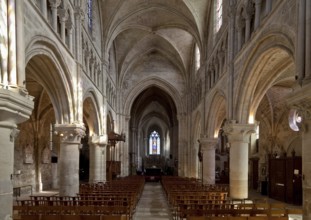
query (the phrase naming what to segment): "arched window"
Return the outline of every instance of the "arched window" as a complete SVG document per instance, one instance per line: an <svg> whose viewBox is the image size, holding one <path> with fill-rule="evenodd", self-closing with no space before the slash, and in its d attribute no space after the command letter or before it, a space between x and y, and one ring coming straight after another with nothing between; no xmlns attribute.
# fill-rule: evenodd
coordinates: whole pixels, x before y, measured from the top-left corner
<svg viewBox="0 0 311 220"><path fill-rule="evenodd" d="M92 32L93 26L93 11L92 4L92 0L88 0L87 3L87 13L88 19L87 17L88 21L88 27L90 32Z"/></svg>
<svg viewBox="0 0 311 220"><path fill-rule="evenodd" d="M214 30L215 32L213 33L217 33L219 30L222 24L223 18L223 0L215 0L214 3Z"/></svg>
<svg viewBox="0 0 311 220"><path fill-rule="evenodd" d="M200 55L200 51L198 46L196 43L195 48L195 70L197 71L200 67L200 61L201 63L200 59L201 59Z"/></svg>
<svg viewBox="0 0 311 220"><path fill-rule="evenodd" d="M160 137L158 132L154 131L150 134L149 139L149 155L160 155Z"/></svg>

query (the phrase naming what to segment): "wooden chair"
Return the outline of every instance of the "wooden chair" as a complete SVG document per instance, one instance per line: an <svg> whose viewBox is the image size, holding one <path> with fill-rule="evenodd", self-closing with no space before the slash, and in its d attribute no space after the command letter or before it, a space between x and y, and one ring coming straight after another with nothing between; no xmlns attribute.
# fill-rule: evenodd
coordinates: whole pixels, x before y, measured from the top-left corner
<svg viewBox="0 0 311 220"><path fill-rule="evenodd" d="M248 217L246 216L229 216L228 215L227 220L248 220Z"/></svg>
<svg viewBox="0 0 311 220"><path fill-rule="evenodd" d="M60 220L61 219L61 215L42 215L40 220Z"/></svg>
<svg viewBox="0 0 311 220"><path fill-rule="evenodd" d="M80 218L80 220L101 220L101 216L99 215L81 215Z"/></svg>
<svg viewBox="0 0 311 220"><path fill-rule="evenodd" d="M82 219L81 216L77 215L61 215L59 219L60 220L81 220Z"/></svg>
<svg viewBox="0 0 311 220"><path fill-rule="evenodd" d="M250 216L249 215L248 220L269 220L269 217L267 216Z"/></svg>
<svg viewBox="0 0 311 220"><path fill-rule="evenodd" d="M294 208L288 208L287 211L288 216L290 214L304 215L303 214L303 210L302 209Z"/></svg>
<svg viewBox="0 0 311 220"><path fill-rule="evenodd" d="M103 215L102 217L101 215L101 220L128 220L127 216L121 215L114 215L116 216L108 215Z"/></svg>
<svg viewBox="0 0 311 220"><path fill-rule="evenodd" d="M22 220L40 220L40 215L21 215L20 218Z"/></svg>
<svg viewBox="0 0 311 220"><path fill-rule="evenodd" d="M204 216L189 216L188 215L187 220L205 220L208 218Z"/></svg>

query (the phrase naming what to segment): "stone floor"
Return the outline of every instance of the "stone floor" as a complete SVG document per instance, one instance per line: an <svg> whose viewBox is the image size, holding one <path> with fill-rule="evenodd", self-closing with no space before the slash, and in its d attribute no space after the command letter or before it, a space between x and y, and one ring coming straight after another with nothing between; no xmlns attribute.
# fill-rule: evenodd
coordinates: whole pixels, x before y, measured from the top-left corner
<svg viewBox="0 0 311 220"><path fill-rule="evenodd" d="M135 212L133 220L147 220L145 219L152 220L171 220L172 216L163 190L161 184L158 182L155 183L151 182L146 182L143 193L141 197Z"/></svg>

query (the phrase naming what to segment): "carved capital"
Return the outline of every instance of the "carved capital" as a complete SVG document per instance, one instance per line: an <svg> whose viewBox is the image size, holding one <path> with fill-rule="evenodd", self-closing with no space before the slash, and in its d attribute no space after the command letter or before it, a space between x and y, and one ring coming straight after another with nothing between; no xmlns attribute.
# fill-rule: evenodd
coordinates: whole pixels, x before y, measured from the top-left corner
<svg viewBox="0 0 311 220"><path fill-rule="evenodd" d="M242 142L247 143L249 142L249 138L251 134L256 132L256 125L254 124L239 124L234 121L232 121L226 123L223 128L225 134L228 138L229 143L236 142Z"/></svg>
<svg viewBox="0 0 311 220"><path fill-rule="evenodd" d="M73 26L73 22L69 19L69 21L68 19L66 23L66 27L68 30L72 30Z"/></svg>
<svg viewBox="0 0 311 220"><path fill-rule="evenodd" d="M247 2L245 6L245 9L243 13L243 15L246 20L250 20L255 11L253 6L252 2L248 1Z"/></svg>
<svg viewBox="0 0 311 220"><path fill-rule="evenodd" d="M74 14L76 19L83 20L84 20L85 16L85 14L82 8L80 7L76 7L74 10Z"/></svg>
<svg viewBox="0 0 311 220"><path fill-rule="evenodd" d="M52 8L56 8L61 4L61 0L49 0L50 5Z"/></svg>
<svg viewBox="0 0 311 220"><path fill-rule="evenodd" d="M201 145L201 149L203 152L206 151L215 150L217 142L217 139L213 138L201 137L203 138L200 138L199 142Z"/></svg>
<svg viewBox="0 0 311 220"><path fill-rule="evenodd" d="M68 19L69 15L67 10L63 9L58 9L58 11L57 12L59 17L62 22L66 22Z"/></svg>
<svg viewBox="0 0 311 220"><path fill-rule="evenodd" d="M240 16L238 16L236 22L237 29L240 31L241 30L245 27L245 23L244 19Z"/></svg>
<svg viewBox="0 0 311 220"><path fill-rule="evenodd" d="M253 4L254 3L257 5L261 5L262 1L263 0L253 0Z"/></svg>
<svg viewBox="0 0 311 220"><path fill-rule="evenodd" d="M92 135L93 136L89 137L89 143L93 145L97 145L101 147L105 147L108 143L108 136L107 134L99 135L94 135L96 134Z"/></svg>
<svg viewBox="0 0 311 220"><path fill-rule="evenodd" d="M62 142L80 142L81 138L83 138L85 135L85 129L86 131L84 124L56 124L55 127L55 134L59 135L59 138L60 136Z"/></svg>
<svg viewBox="0 0 311 220"><path fill-rule="evenodd" d="M232 19L234 19L236 14L237 8L236 9L236 4L232 4L234 5L230 5L228 8L228 17Z"/></svg>

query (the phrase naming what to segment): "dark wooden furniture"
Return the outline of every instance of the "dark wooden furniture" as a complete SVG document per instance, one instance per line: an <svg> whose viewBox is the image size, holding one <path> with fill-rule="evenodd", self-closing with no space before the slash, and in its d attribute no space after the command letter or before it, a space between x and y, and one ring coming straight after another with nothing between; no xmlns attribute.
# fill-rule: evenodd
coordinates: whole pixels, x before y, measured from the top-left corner
<svg viewBox="0 0 311 220"><path fill-rule="evenodd" d="M274 199L293 204L298 205L302 204L302 162L301 157L286 157L284 158L269 158L269 196Z"/></svg>
<svg viewBox="0 0 311 220"><path fill-rule="evenodd" d="M145 181L160 181L161 179L162 172L161 168L146 168L144 176L145 176Z"/></svg>
<svg viewBox="0 0 311 220"><path fill-rule="evenodd" d="M119 161L106 161L106 177L107 181L110 181L116 179L117 175L120 175L121 173L121 162Z"/></svg>

